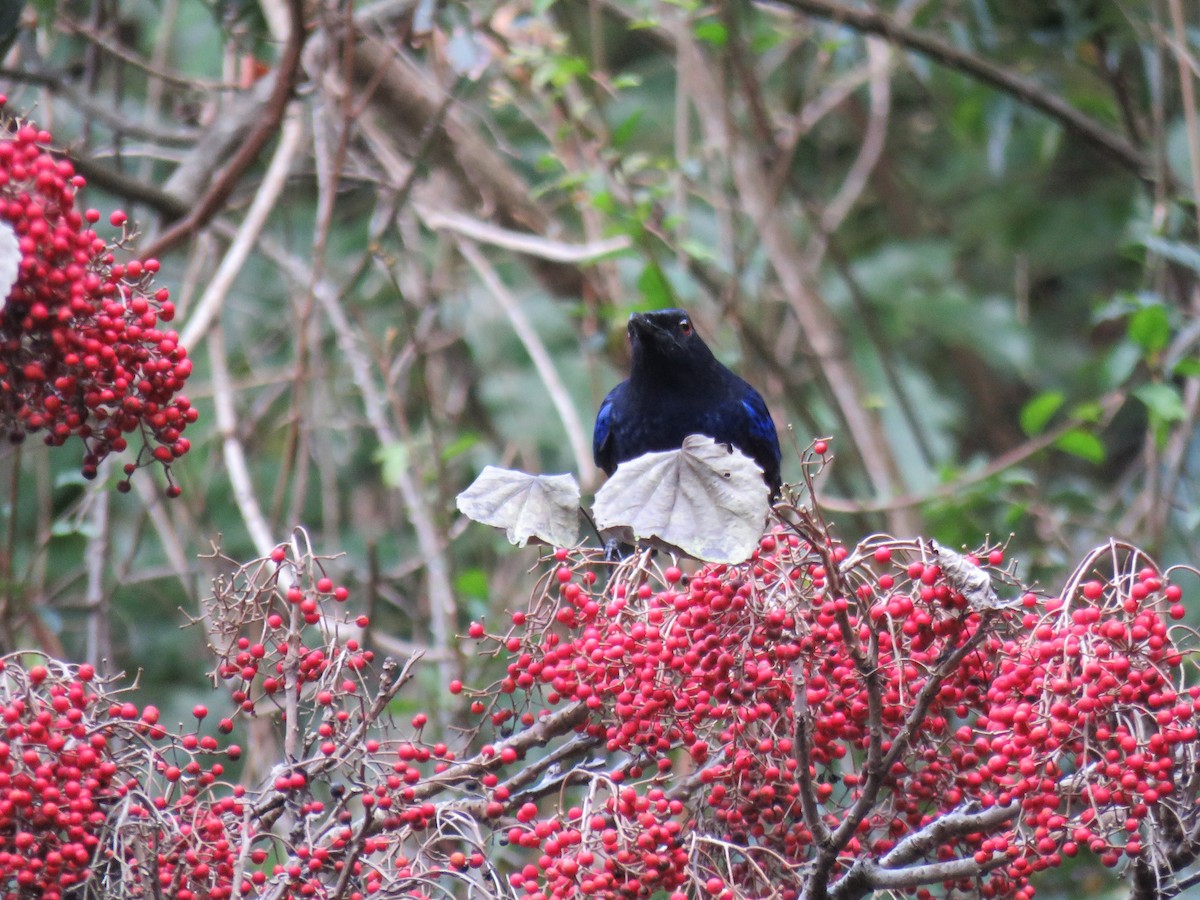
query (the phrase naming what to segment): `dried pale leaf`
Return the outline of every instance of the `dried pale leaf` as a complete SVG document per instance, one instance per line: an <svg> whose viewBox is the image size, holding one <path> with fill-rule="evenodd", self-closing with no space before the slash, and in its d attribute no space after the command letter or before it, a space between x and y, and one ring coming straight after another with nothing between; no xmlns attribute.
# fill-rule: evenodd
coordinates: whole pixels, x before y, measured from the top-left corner
<svg viewBox="0 0 1200 900"><path fill-rule="evenodd" d="M680 450L647 454L622 464L597 493L593 512L597 528L606 534L660 542L701 560L712 562L739 563L749 558L759 543L769 509L769 493L760 468L739 451L699 434L687 437Z"/></svg>
<svg viewBox="0 0 1200 900"><path fill-rule="evenodd" d="M522 547L532 538L553 546L572 546L579 540L580 488L572 475L533 475L519 471L487 466L470 486L456 497L458 510L474 521L505 529L509 542Z"/></svg>
<svg viewBox="0 0 1200 900"><path fill-rule="evenodd" d="M995 592L989 574L962 555L943 546L934 541L930 541L930 546L936 554L938 562L946 579L953 588L962 594L972 609L997 609L1003 605Z"/></svg>
<svg viewBox="0 0 1200 900"><path fill-rule="evenodd" d="M0 222L0 312L4 309L12 289L18 280L20 263L22 258L18 240L12 227L6 222Z"/></svg>

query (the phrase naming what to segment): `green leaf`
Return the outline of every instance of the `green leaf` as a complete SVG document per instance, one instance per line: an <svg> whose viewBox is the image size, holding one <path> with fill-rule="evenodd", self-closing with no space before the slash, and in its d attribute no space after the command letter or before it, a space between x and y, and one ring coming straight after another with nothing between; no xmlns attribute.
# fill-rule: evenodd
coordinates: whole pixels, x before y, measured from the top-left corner
<svg viewBox="0 0 1200 900"><path fill-rule="evenodd" d="M1060 391L1046 391L1036 396L1026 403L1019 415L1021 427L1027 435L1034 436L1042 432L1053 416L1065 401L1065 395Z"/></svg>
<svg viewBox="0 0 1200 900"><path fill-rule="evenodd" d="M637 285L645 301L652 308L664 308L672 306L674 302L671 287L660 267L652 262L645 267L638 279Z"/></svg>
<svg viewBox="0 0 1200 900"><path fill-rule="evenodd" d="M1181 421L1185 416L1185 411L1182 400L1178 391L1174 386L1163 383L1151 383L1140 386L1132 394L1145 405L1152 415L1165 422Z"/></svg>
<svg viewBox="0 0 1200 900"><path fill-rule="evenodd" d="M1128 333L1131 339L1140 346L1148 354L1156 353L1166 347L1170 339L1171 328L1167 310L1162 305L1151 305L1137 310L1129 320Z"/></svg>
<svg viewBox="0 0 1200 900"><path fill-rule="evenodd" d="M1093 463L1102 463L1106 457L1106 451L1104 445L1096 435L1091 432L1080 429L1071 429L1058 438L1055 443L1056 447L1063 451Z"/></svg>
<svg viewBox="0 0 1200 900"><path fill-rule="evenodd" d="M1115 344L1102 362L1101 371L1102 377L1101 386L1107 390L1112 390L1126 383L1142 361L1143 357L1142 351L1131 342L1122 341Z"/></svg>
<svg viewBox="0 0 1200 900"><path fill-rule="evenodd" d="M612 80L611 84L612 90L619 90L627 88L633 88L641 86L643 80L640 75L631 73L624 73L615 76Z"/></svg>
<svg viewBox="0 0 1200 900"><path fill-rule="evenodd" d="M374 460L381 465L381 477L386 485L393 487L398 484L401 473L408 467L410 454L408 446L400 441L380 446L374 453Z"/></svg>
<svg viewBox="0 0 1200 900"><path fill-rule="evenodd" d="M718 262L718 258L713 249L701 241L689 238L680 242L679 246L686 254L692 258L706 262L714 263Z"/></svg>
<svg viewBox="0 0 1200 900"><path fill-rule="evenodd" d="M483 568L472 567L460 572L453 581L456 595L468 597L474 597L484 599L488 598L488 574Z"/></svg>
<svg viewBox="0 0 1200 900"><path fill-rule="evenodd" d="M617 208L616 203L610 191L606 190L602 190L593 194L591 198L592 206L599 211L610 214L614 213Z"/></svg>
<svg viewBox="0 0 1200 900"><path fill-rule="evenodd" d="M628 116L613 129L611 137L611 143L616 147L623 147L630 139L636 131L645 109L638 109Z"/></svg>
<svg viewBox="0 0 1200 900"><path fill-rule="evenodd" d="M1190 244L1150 235L1145 238L1143 242L1146 248L1152 252L1168 260L1197 272L1200 272L1200 248Z"/></svg>
<svg viewBox="0 0 1200 900"><path fill-rule="evenodd" d="M534 71L532 83L535 87L541 88L548 84L560 89L588 73L588 66L586 60L577 56L556 56L551 57Z"/></svg>
<svg viewBox="0 0 1200 900"><path fill-rule="evenodd" d="M709 20L697 24L694 28L694 35L697 39L718 47L722 47L727 43L728 35L726 27L721 23Z"/></svg>
<svg viewBox="0 0 1200 900"><path fill-rule="evenodd" d="M1070 412L1071 417L1078 420L1093 423L1099 422L1103 416L1104 411L1103 407L1100 403L1093 401L1088 401L1073 406Z"/></svg>
<svg viewBox="0 0 1200 900"><path fill-rule="evenodd" d="M1192 357L1185 357L1177 362L1173 368L1173 374L1182 377L1195 377L1200 376L1200 358Z"/></svg>
<svg viewBox="0 0 1200 900"><path fill-rule="evenodd" d="M460 435L441 450L441 457L443 461L448 461L468 451L479 443L479 436L471 432L467 432Z"/></svg>

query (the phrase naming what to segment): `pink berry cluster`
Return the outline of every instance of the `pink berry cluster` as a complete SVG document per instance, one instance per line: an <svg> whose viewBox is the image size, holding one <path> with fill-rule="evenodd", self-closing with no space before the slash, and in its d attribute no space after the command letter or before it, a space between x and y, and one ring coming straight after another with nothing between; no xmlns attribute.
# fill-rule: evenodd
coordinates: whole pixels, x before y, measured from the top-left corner
<svg viewBox="0 0 1200 900"><path fill-rule="evenodd" d="M53 662L22 667L19 656L0 658L0 855L0 889L6 897L35 896L53 899L72 895L84 885L115 884L113 896L152 896L164 887L181 900L203 896L220 897L218 863L208 864L219 833L231 847L241 839L212 827L220 809L228 807L231 821L238 823L237 802L231 797L214 808L206 796L224 772L222 759L238 757L236 745L220 750L213 738L196 734L172 735L160 724L158 709L122 700L98 679L91 665L69 666Z"/></svg>
<svg viewBox="0 0 1200 900"><path fill-rule="evenodd" d="M782 528L764 538L754 560L741 566L708 565L686 579L680 569L619 571L604 583L595 553L557 550L545 588L529 609L515 612L507 634L491 635L477 622L469 635L504 647L512 661L495 690L515 700L507 709L472 705L498 726L514 717L524 695L552 706L580 703L590 712L584 731L609 752L631 760L606 775L612 790L590 810L542 811L533 802L522 805L507 838L535 856L509 883L531 898L689 896L699 891L727 898L776 891L784 898L801 894L800 871L837 883L865 859L886 867L927 839L917 862L955 862L941 881L912 891L922 899L939 889L1025 900L1034 894L1029 878L1086 848L1108 865L1145 858L1163 821L1186 821L1197 797L1185 790L1196 745L1196 687L1185 686L1182 650L1167 627L1184 614L1179 587L1134 552L1117 569L1078 576L1061 599L1018 592L1007 609L976 608L919 544L879 541L850 552L811 530ZM1003 551L995 547L970 560L1002 577ZM691 758L684 791L678 749ZM959 826L937 830L937 822L952 814ZM508 809L505 798L492 797L493 813Z"/></svg>
<svg viewBox="0 0 1200 900"><path fill-rule="evenodd" d="M75 435L85 443L82 472L89 479L109 453L126 450L129 435L139 431L142 450L137 462L126 463L119 489L129 490L128 477L152 458L166 468L190 449L183 432L197 414L181 391L193 367L175 332L164 327L175 315L166 289L152 285L160 264L155 260L116 262L116 249L92 230L101 214L76 207L76 193L85 183L69 163L48 151L52 135L31 125L9 122L0 140L0 221L13 230L21 256L16 280L0 308L0 424L14 442L40 432L48 445L59 446ZM109 217L114 228L126 226L126 215L118 210ZM179 487L171 483L167 494L177 496Z"/></svg>

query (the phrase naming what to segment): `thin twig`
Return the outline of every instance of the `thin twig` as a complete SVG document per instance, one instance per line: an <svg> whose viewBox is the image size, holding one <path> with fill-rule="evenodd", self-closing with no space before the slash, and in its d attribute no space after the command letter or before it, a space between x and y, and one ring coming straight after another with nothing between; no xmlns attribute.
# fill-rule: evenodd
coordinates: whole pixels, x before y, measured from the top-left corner
<svg viewBox="0 0 1200 900"><path fill-rule="evenodd" d="M866 44L869 61L869 90L870 104L867 128L858 154L835 195L825 207L820 217L820 228L825 235L837 231L861 196L871 175L883 154L890 119L892 51L885 42L874 38L866 38Z"/></svg>
<svg viewBox="0 0 1200 900"><path fill-rule="evenodd" d="M195 128L172 128L131 120L114 111L120 106L111 100L106 102L73 86L67 74L56 70L32 67L18 70L0 68L0 80L39 85L52 94L60 95L70 104L84 114L86 120L100 123L122 135L166 146L191 147L200 135L200 130Z"/></svg>
<svg viewBox="0 0 1200 900"><path fill-rule="evenodd" d="M549 352L516 299L503 283L494 269L474 243L458 237L455 242L459 251L500 305L530 357L560 418L575 459L575 463L582 485L595 484L596 473L582 422Z"/></svg>
<svg viewBox="0 0 1200 900"><path fill-rule="evenodd" d="M1064 434L1084 424L1078 419L1072 418L997 457L979 469L922 494L908 494L878 501L858 502L835 497L821 496L820 507L832 512L852 514L886 512L894 509L917 507L927 503L961 496L964 490L983 482L1015 466L1051 446ZM1113 392L1100 400L1106 422L1119 408L1124 401L1123 393Z"/></svg>
<svg viewBox="0 0 1200 900"><path fill-rule="evenodd" d="M598 241L581 244L573 244L503 228L458 212L432 209L419 206L418 211L425 225L434 230L448 230L469 239L549 261L576 264L587 263L632 248L633 242L626 234Z"/></svg>
<svg viewBox="0 0 1200 900"><path fill-rule="evenodd" d="M192 349L215 320L234 281L254 248L268 217L275 207L284 186L294 158L299 149L304 132L303 121L298 107L293 107L283 124L279 143L262 183L230 247L213 277L195 307L180 337L180 345Z"/></svg>
<svg viewBox="0 0 1200 900"><path fill-rule="evenodd" d="M877 34L1013 96L1054 119L1148 183L1154 183L1154 170L1150 160L1127 140L1033 81L1016 74L1010 69L964 51L930 34L903 26L892 17L876 9L851 7L832 0L775 0L775 2L862 32Z"/></svg>
<svg viewBox="0 0 1200 900"><path fill-rule="evenodd" d="M111 658L109 622L110 613L105 588L105 574L109 561L110 539L109 494L107 484L99 483L91 486L88 499L90 506L90 531L85 552L85 563L87 574L84 602L87 618L86 659L101 672L102 661Z"/></svg>
<svg viewBox="0 0 1200 900"><path fill-rule="evenodd" d="M219 326L210 330L208 343L209 359L212 375L213 395L217 428L222 438L223 456L234 500L242 516L243 521L259 555L268 556L277 543L257 498L242 443L237 433L237 420L222 330Z"/></svg>
<svg viewBox="0 0 1200 900"><path fill-rule="evenodd" d="M160 256L202 227L218 212L232 193L236 185L271 137L278 131L299 76L301 51L306 34L301 0L287 0L290 17L290 33L279 64L272 93L260 119L233 157L186 217L173 225L142 250L143 259Z"/></svg>
<svg viewBox="0 0 1200 900"><path fill-rule="evenodd" d="M155 47L156 59L147 61L120 44L93 28L66 18L56 20L66 31L83 37L95 44L106 53L143 72L159 83L165 83L190 91L202 92L217 91L236 91L242 89L241 85L231 82L219 82L193 76L186 76L165 70L157 58L168 45L168 41L160 41Z"/></svg>

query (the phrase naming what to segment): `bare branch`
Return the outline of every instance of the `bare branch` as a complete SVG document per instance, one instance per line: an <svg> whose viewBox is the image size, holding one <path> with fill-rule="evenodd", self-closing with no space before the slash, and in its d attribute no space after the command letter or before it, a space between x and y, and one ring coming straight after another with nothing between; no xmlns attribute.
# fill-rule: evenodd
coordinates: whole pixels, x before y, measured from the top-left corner
<svg viewBox="0 0 1200 900"><path fill-rule="evenodd" d="M1016 74L1010 69L964 51L932 35L903 26L891 16L876 9L851 7L834 0L775 0L778 4L835 22L858 31L876 34L1009 94L1052 118L1146 182L1151 183L1155 180L1153 164L1144 153L1094 119L1081 112L1061 98L1031 80Z"/></svg>
<svg viewBox="0 0 1200 900"><path fill-rule="evenodd" d="M512 231L457 212L434 209L418 206L418 211L425 226L435 230L449 230L472 240L550 261L577 264L585 263L632 248L632 241L628 236L622 235L593 243L574 244L553 240L524 232Z"/></svg>
<svg viewBox="0 0 1200 900"><path fill-rule="evenodd" d="M559 417L574 455L581 482L585 485L595 484L597 475L582 422L549 353L519 304L477 247L468 240L459 238L455 240L459 251L475 271L502 308L534 364Z"/></svg>
<svg viewBox="0 0 1200 900"><path fill-rule="evenodd" d="M264 113L229 163L184 219L176 223L140 251L144 259L162 255L208 223L229 198L241 177L258 156L263 147L279 129L299 76L301 50L307 33L304 26L302 0L287 0L290 17L290 32L277 71L271 96Z"/></svg>

